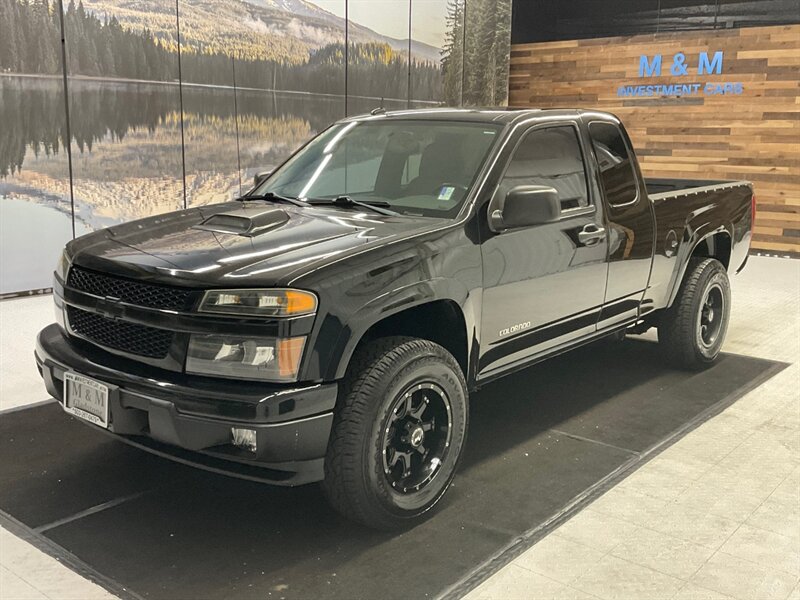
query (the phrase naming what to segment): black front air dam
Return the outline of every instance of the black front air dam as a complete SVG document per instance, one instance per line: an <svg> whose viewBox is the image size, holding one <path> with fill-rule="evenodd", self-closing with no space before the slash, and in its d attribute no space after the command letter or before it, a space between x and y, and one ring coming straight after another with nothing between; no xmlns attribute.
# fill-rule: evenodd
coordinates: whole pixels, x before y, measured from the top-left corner
<svg viewBox="0 0 800 600"><path fill-rule="evenodd" d="M152 452L206 469L246 478L263 480L282 485L296 485L322 480L324 458L333 417L337 388L336 383L292 386L260 385L175 374L147 367L136 369L126 360L126 371L120 371L113 358L75 346L56 324L44 328L37 338L36 360L48 391L58 402L63 402L63 378L66 371L78 373L109 385L109 430L88 425ZM231 445L231 427L256 430L257 452L253 453Z"/></svg>

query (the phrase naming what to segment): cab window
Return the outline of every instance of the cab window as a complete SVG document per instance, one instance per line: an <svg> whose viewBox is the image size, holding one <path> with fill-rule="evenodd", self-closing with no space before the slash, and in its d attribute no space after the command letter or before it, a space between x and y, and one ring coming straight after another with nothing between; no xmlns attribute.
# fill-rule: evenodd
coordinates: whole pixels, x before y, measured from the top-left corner
<svg viewBox="0 0 800 600"><path fill-rule="evenodd" d="M634 202L637 197L637 184L630 153L620 130L617 126L611 123L595 122L589 124L589 130L601 174L602 183L607 202L612 206L619 206Z"/></svg>
<svg viewBox="0 0 800 600"><path fill-rule="evenodd" d="M535 185L553 187L558 193L562 211L589 206L585 166L577 131L573 125L564 125L532 130L527 133L517 147L500 184L498 193L504 195L514 187L521 185Z"/></svg>

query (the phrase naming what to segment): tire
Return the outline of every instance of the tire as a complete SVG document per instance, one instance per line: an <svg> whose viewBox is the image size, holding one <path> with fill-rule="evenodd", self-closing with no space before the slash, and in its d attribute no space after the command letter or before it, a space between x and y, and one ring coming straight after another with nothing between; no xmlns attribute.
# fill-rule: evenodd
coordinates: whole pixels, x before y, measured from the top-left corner
<svg viewBox="0 0 800 600"><path fill-rule="evenodd" d="M404 337L389 337L372 341L357 351L341 385L325 462L325 477L322 487L331 505L344 516L372 528L386 530L404 528L418 523L442 497L451 483L465 443L468 421L468 394L463 374L455 358L441 346L426 340Z"/></svg>
<svg viewBox="0 0 800 600"><path fill-rule="evenodd" d="M730 312L731 298L729 278L723 265L714 258L695 258L690 260L685 276L673 305L663 313L658 328L658 338L665 358L670 365L683 369L698 370L713 363L719 354L727 332Z"/></svg>

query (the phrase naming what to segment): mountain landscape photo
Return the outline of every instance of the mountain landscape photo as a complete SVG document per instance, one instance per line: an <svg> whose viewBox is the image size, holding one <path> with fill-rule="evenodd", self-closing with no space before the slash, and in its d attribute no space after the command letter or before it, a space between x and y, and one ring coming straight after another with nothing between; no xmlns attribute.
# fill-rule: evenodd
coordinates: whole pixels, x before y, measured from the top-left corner
<svg viewBox="0 0 800 600"><path fill-rule="evenodd" d="M31 255L55 257L66 239L94 229L179 208L223 201L246 191L255 171L275 169L298 146L345 114L359 114L383 105L386 109L441 105L502 104L506 99L510 14L510 1L470 0L468 12L462 0L430 0L411 4L405 0L250 0L63 0L0 0L0 117L6 125L0 143L0 210L14 211L16 223L47 222L53 233L36 249L31 237ZM2 282L0 293L48 286L48 270L42 271L41 287L22 277L27 267L19 264L20 277ZM62 5L66 63L62 63L62 28L58 5ZM465 36L465 29L485 34ZM480 42L463 46L468 37ZM69 130L64 108L69 107Z"/></svg>

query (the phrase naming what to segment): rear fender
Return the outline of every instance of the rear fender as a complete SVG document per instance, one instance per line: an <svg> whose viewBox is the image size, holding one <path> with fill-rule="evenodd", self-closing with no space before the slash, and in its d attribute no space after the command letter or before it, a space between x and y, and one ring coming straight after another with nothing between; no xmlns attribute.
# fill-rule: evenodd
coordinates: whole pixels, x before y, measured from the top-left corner
<svg viewBox="0 0 800 600"><path fill-rule="evenodd" d="M721 235L727 236L730 242L732 235L732 225L728 224L724 224L712 229L708 223L704 223L696 229L693 228L691 222L685 228L682 238L682 242L678 247L676 266L670 281L670 291L667 306L671 306L677 296L682 281L685 275L691 258L700 245L716 236Z"/></svg>

